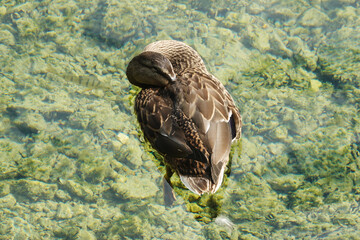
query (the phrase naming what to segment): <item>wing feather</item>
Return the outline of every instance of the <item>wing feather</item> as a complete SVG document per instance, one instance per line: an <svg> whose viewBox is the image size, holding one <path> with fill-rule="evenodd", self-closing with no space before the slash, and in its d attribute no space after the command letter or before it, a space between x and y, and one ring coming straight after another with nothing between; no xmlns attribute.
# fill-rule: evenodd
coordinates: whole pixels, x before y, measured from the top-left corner
<svg viewBox="0 0 360 240"><path fill-rule="evenodd" d="M188 145L183 130L179 128L172 117L173 113L173 101L159 92L161 90L147 89L143 89L137 96L135 103L135 110L138 116L138 120L146 138L147 138L154 148L164 155L169 155L175 157L185 157L192 153L191 149Z"/></svg>
<svg viewBox="0 0 360 240"><path fill-rule="evenodd" d="M217 186L212 186L213 190L217 189L222 180L224 170L229 159L230 148L232 139L237 134L232 131L237 131L239 127L239 122L234 122L232 116L238 113L232 98L229 98L225 89L216 78L210 75L195 73L188 73L181 78L181 86L182 90L179 97L180 101L179 106L184 112L194 123L200 136L201 140L210 154L208 161L211 171L212 182ZM184 181L195 189L196 181L197 185L208 186L200 179L190 179L183 176ZM188 99L196 99L191 102ZM191 113L188 109L192 109Z"/></svg>

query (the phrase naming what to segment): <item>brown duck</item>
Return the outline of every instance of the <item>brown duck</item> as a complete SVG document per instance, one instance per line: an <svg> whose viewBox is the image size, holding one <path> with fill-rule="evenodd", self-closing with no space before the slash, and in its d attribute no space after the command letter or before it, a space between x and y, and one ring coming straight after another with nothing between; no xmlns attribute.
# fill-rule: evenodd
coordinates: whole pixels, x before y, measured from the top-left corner
<svg viewBox="0 0 360 240"><path fill-rule="evenodd" d="M170 185L170 180L173 170L177 172L185 186L193 192L200 195L204 193L215 193L221 185L223 179L224 171L229 160L229 154L232 141L240 138L242 125L240 113L236 107L232 98L220 81L208 72L199 54L192 48L184 43L173 40L165 40L152 43L145 47L144 51L130 61L126 71L128 79L131 83L142 88L135 100L135 111L142 130L146 138L156 150L164 156L167 172L165 178Z"/></svg>

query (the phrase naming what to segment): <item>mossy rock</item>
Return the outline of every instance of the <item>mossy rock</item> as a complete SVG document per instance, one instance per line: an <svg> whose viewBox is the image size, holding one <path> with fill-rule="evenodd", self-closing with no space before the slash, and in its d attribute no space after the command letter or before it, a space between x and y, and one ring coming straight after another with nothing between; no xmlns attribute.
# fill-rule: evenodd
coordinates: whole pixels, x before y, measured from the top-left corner
<svg viewBox="0 0 360 240"><path fill-rule="evenodd" d="M58 188L56 184L50 184L38 181L32 180L18 180L13 183L11 187L11 192L19 199L23 201L26 200L34 201L43 200L49 200L53 199L56 192Z"/></svg>
<svg viewBox="0 0 360 240"><path fill-rule="evenodd" d="M319 48L318 52L319 60L319 69L321 80L329 82L333 84L337 87L349 84L359 88L360 84L360 27L343 27L333 32Z"/></svg>

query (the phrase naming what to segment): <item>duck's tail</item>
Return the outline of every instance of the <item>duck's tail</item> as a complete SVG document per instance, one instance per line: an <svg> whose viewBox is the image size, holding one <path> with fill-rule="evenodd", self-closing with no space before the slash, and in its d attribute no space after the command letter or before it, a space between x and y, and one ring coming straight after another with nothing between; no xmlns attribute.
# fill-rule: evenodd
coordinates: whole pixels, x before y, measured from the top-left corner
<svg viewBox="0 0 360 240"><path fill-rule="evenodd" d="M213 180L209 178L203 177L185 176L180 174L180 178L184 185L190 190L196 194L201 195L205 193L215 193L220 187L222 183L223 179L224 171L226 166L224 165L221 170L221 171L218 175L217 179Z"/></svg>

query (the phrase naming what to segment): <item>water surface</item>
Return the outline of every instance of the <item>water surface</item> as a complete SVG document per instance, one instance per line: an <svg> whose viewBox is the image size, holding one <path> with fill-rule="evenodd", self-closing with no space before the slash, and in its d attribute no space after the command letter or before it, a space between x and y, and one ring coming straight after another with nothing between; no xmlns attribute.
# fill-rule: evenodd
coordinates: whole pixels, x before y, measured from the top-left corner
<svg viewBox="0 0 360 240"><path fill-rule="evenodd" d="M359 111L360 89L360 6L357 0L290 1L182 1L153 0L63 1L8 1L0 3L0 216L0 239L357 239L360 232L359 213L360 181L360 116ZM243 138L233 145L231 170L217 194L200 198L185 188L177 177L173 178L177 200L173 207L165 207L163 202L162 181L164 170L159 157L144 140L133 112L133 100L138 90L130 85L125 76L126 64L149 43L160 39L173 39L186 42L198 51L203 58L209 71L222 81L233 97L243 116Z"/></svg>

